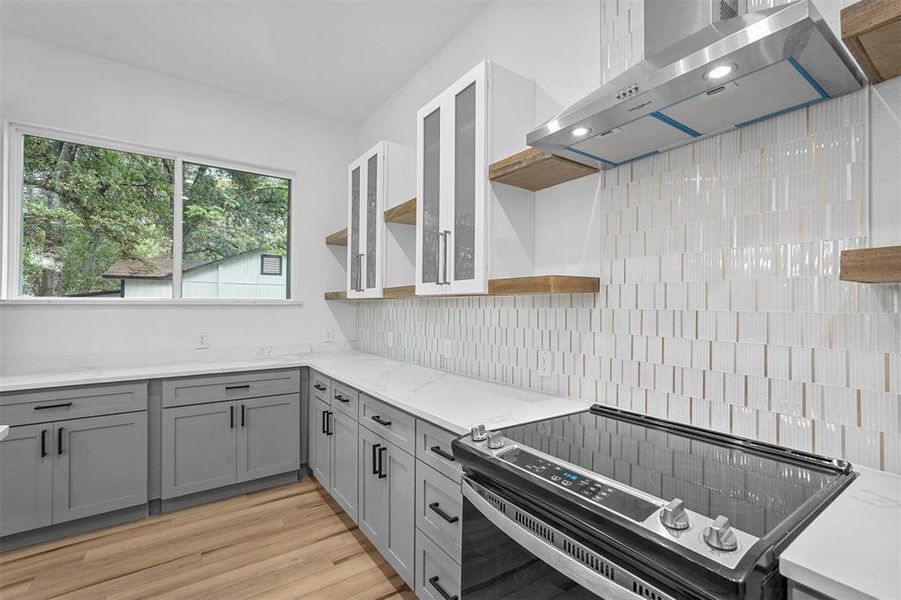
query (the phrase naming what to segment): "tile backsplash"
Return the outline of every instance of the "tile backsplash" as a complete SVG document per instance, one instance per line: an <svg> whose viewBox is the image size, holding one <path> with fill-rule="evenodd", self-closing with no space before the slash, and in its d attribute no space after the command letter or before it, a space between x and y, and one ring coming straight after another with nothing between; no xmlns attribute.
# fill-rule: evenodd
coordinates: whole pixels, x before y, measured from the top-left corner
<svg viewBox="0 0 901 600"><path fill-rule="evenodd" d="M901 473L901 285L859 285L839 280L840 250L868 246L867 94L865 90L603 172L597 209L602 212L601 292L594 294L368 301L357 306L357 343L360 349L463 374L617 406L652 415L849 460L855 464ZM538 350L553 351L553 376L540 378L537 367ZM445 356L444 340L450 339L451 351Z"/></svg>

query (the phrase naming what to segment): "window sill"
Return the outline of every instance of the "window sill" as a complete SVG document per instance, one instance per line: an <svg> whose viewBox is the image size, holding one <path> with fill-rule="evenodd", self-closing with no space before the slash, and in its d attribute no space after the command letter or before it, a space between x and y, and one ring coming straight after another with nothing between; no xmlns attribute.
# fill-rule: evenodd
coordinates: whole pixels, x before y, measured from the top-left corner
<svg viewBox="0 0 901 600"><path fill-rule="evenodd" d="M256 299L156 299L149 298L145 299L135 298L131 299L109 298L17 298L0 300L0 306L15 306L22 305L33 306L38 305L71 307L76 306L166 306L179 307L202 306L265 306L298 307L304 304L302 300L292 299L288 300Z"/></svg>

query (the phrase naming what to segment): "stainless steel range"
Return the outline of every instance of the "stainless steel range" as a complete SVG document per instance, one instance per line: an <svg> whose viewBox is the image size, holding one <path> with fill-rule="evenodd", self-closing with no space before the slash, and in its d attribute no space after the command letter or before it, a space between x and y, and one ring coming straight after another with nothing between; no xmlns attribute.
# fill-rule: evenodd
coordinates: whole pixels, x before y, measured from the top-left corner
<svg viewBox="0 0 901 600"><path fill-rule="evenodd" d="M780 551L855 477L848 463L597 405L588 411L491 432L480 428L454 442L454 455L465 468L462 570L463 600L504 598L682 599L784 599L787 587L777 568Z"/></svg>

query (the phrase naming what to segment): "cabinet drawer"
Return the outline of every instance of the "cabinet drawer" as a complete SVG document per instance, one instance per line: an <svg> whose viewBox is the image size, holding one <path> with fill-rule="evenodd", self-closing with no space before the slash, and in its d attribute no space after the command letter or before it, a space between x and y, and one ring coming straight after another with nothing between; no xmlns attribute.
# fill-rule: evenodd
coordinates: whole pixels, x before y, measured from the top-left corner
<svg viewBox="0 0 901 600"><path fill-rule="evenodd" d="M349 387L338 382L334 382L332 386L332 395L331 406L356 420L358 417L359 392Z"/></svg>
<svg viewBox="0 0 901 600"><path fill-rule="evenodd" d="M286 394L298 393L300 388L299 369L287 369L285 370L217 375L163 380L162 395L163 407L169 407L227 400L232 400Z"/></svg>
<svg viewBox="0 0 901 600"><path fill-rule="evenodd" d="M324 376L317 372L310 370L310 397L319 399L327 404L331 403L331 392L332 382L328 377Z"/></svg>
<svg viewBox="0 0 901 600"><path fill-rule="evenodd" d="M418 528L424 532L456 561L460 563L461 547L461 531L463 511L461 485L446 477L422 462L417 460L416 475L416 519Z"/></svg>
<svg viewBox="0 0 901 600"><path fill-rule="evenodd" d="M416 567L415 588L416 596L422 600L447 600L447 598L459 599L461 594L461 567L424 534L417 530L416 535Z"/></svg>
<svg viewBox="0 0 901 600"><path fill-rule="evenodd" d="M412 455L415 451L415 417L401 411L365 394L360 394L360 409L359 420L361 424Z"/></svg>
<svg viewBox="0 0 901 600"><path fill-rule="evenodd" d="M459 436L439 428L421 419L417 419L417 430L416 457L455 481L460 484L462 475L462 466L453 457L451 442Z"/></svg>
<svg viewBox="0 0 901 600"><path fill-rule="evenodd" d="M134 383L105 385L51 390L33 391L0 395L0 423L12 426L138 411L147 410L147 382Z"/></svg>

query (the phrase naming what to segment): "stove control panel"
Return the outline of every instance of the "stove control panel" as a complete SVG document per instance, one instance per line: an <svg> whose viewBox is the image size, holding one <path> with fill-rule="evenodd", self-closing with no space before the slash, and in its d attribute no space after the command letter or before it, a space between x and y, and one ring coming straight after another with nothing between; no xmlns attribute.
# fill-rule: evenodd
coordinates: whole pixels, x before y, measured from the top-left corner
<svg viewBox="0 0 901 600"><path fill-rule="evenodd" d="M642 522L659 509L657 505L620 489L609 486L600 481L575 472L553 462L517 447L498 457L503 460L534 474L559 487L577 494L617 513L637 522Z"/></svg>

